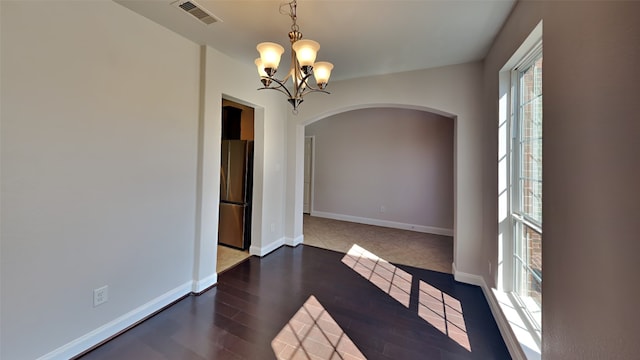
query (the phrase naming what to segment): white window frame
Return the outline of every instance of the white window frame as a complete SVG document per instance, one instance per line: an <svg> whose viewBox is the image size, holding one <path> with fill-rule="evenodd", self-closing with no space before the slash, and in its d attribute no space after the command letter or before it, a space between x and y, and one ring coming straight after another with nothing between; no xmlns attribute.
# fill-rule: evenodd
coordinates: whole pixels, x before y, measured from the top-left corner
<svg viewBox="0 0 640 360"><path fill-rule="evenodd" d="M495 285L492 291L497 308L493 311L513 359L541 360L541 331L536 331L536 327L532 322L532 318L528 316L525 305L514 293L514 284L515 270L513 256L515 248L514 240L516 219L529 225L536 225L534 220L523 217L517 219L513 215L513 209L519 209L520 199L512 199L514 192L513 186L519 186L520 179L514 176L513 168L514 148L513 138L516 133L512 124L516 115L513 100L517 83L514 83L513 70L521 67L533 55L535 51L542 43L543 21L541 20L530 33L498 72L498 92L497 96L498 108L497 128L498 136L498 149L497 156L498 168L497 199L498 204L497 233L498 250L494 275ZM489 271L492 272L492 262L489 260Z"/></svg>
<svg viewBox="0 0 640 360"><path fill-rule="evenodd" d="M520 297L517 293L516 262L520 261L541 283L542 281L528 265L527 259L518 259L516 241L519 241L520 234L517 230L520 224L525 225L542 235L542 224L524 213L521 202L522 194L520 176L522 170L520 136L521 115L519 106L521 97L520 90L520 76L522 68L527 68L542 56L542 44L540 40L522 59L510 72L511 85L510 89L509 110L510 118L509 123L510 139L508 143L509 165L508 175L510 187L509 194L509 213L511 224L511 230L509 234L509 239L504 243L510 243L503 250L511 258L508 259L509 265L504 267L503 280L503 289L511 294L511 299L518 303L518 308L524 323L536 342L540 347L542 327L540 318L536 319L532 312L539 312L538 316L541 317L541 309L535 309L533 304L528 299Z"/></svg>

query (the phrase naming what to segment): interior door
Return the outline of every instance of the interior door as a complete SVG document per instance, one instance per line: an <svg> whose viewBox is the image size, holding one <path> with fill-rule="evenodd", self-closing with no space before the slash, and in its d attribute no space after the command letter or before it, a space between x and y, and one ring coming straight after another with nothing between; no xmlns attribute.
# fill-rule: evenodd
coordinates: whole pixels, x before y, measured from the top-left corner
<svg viewBox="0 0 640 360"><path fill-rule="evenodd" d="M303 213L310 214L311 203L311 199L312 165L312 161L313 137L305 137L304 152L304 192Z"/></svg>

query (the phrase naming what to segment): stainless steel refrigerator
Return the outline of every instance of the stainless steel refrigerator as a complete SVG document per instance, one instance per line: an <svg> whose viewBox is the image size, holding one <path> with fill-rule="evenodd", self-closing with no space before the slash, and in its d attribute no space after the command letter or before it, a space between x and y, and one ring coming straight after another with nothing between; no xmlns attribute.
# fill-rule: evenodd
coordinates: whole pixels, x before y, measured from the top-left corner
<svg viewBox="0 0 640 360"><path fill-rule="evenodd" d="M240 249L246 249L250 246L251 223L251 206L253 182L253 141L241 140L222 140L220 182L219 229L218 237L220 244Z"/></svg>

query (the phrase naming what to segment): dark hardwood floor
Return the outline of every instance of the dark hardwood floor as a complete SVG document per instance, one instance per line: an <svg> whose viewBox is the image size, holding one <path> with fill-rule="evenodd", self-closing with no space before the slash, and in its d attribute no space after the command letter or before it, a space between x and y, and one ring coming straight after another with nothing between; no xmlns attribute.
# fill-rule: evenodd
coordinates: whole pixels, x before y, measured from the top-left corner
<svg viewBox="0 0 640 360"><path fill-rule="evenodd" d="M511 359L480 288L455 282L452 275L388 263L361 249L347 254L301 245L295 248L283 247L263 258L253 257L220 275L217 286L198 296L187 297L123 334L83 356L82 360L111 359L323 359Z"/></svg>

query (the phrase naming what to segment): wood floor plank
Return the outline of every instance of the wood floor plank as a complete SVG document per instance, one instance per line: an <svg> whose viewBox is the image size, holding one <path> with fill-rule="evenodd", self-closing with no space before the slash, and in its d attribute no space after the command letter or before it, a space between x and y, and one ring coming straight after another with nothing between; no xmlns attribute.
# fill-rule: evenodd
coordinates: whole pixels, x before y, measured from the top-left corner
<svg viewBox="0 0 640 360"><path fill-rule="evenodd" d="M198 296L189 296L132 329L82 357L83 360L108 359L157 359L161 360L206 359L277 359L275 349L281 354L297 354L311 357L316 348L338 358L338 349L319 345L309 334L322 334L326 321L315 322L311 329L293 319L312 297L319 304L318 311L324 311L335 322L325 333L342 332L341 337L350 341L366 359L511 359L480 288L456 282L450 274L398 265L395 270L408 278L402 284L407 300L398 301L383 279L393 273L381 269L378 273L384 278L371 281L342 262L346 254L302 245L294 248L283 247L262 258L253 257L220 275L217 286ZM292 344L273 341L282 334L287 335Z"/></svg>

